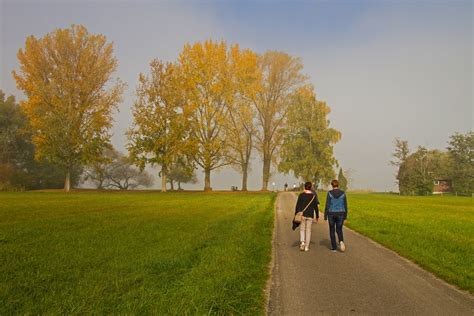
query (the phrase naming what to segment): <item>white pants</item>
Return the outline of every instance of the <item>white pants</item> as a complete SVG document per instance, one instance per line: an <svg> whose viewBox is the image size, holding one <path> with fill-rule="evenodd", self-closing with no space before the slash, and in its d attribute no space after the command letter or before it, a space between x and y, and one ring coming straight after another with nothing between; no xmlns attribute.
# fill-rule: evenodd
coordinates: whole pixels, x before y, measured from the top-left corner
<svg viewBox="0 0 474 316"><path fill-rule="evenodd" d="M304 242L305 244L309 246L311 237L311 227L313 220L313 218L311 218L303 217L303 219L300 225L300 242Z"/></svg>

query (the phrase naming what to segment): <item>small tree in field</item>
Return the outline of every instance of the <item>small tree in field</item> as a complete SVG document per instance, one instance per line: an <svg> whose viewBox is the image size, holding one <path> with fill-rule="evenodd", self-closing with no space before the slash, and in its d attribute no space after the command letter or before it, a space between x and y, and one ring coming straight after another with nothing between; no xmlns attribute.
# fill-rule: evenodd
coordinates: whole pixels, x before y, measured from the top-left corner
<svg viewBox="0 0 474 316"><path fill-rule="evenodd" d="M107 187L112 188L123 190L134 189L138 187L149 187L153 185L153 179L146 171L137 169L128 157L119 154L117 159L111 163L108 169Z"/></svg>
<svg viewBox="0 0 474 316"><path fill-rule="evenodd" d="M83 181L90 181L95 184L97 189L102 189L113 188L123 190L134 189L138 187L149 187L153 185L153 179L146 171L140 170L134 166L130 158L129 158L112 148L107 148L104 152L102 159L87 167L84 173Z"/></svg>
<svg viewBox="0 0 474 316"><path fill-rule="evenodd" d="M450 139L448 149L452 161L452 165L450 168L450 175L452 179L454 192L466 195L472 195L474 192L474 132L469 132L464 135L457 133L451 136Z"/></svg>
<svg viewBox="0 0 474 316"><path fill-rule="evenodd" d="M64 187L67 192L70 188L70 176L74 166L89 164L99 157L110 139L109 129L112 125L112 113L120 101L124 85L118 81L111 84L112 75L117 67L117 61L113 54L113 43L107 43L104 35L91 35L84 26L73 26L67 29L58 29L37 40L33 35L27 38L24 49L19 49L18 56L20 70L12 72L18 86L27 96L27 100L21 103L30 123L33 133L32 140L36 148L36 158L45 158L55 164L64 171L66 175Z"/></svg>
<svg viewBox="0 0 474 316"><path fill-rule="evenodd" d="M182 159L180 159L171 166L169 171L168 180L171 186L171 190L174 190L174 182L177 182L178 186L178 190L182 190L181 185L183 183L193 183L191 184L197 183L197 179L195 173L195 165Z"/></svg>
<svg viewBox="0 0 474 316"><path fill-rule="evenodd" d="M408 145L408 141L404 140L399 139L401 138L396 138L394 141L395 149L393 153L392 154L393 160L389 161L391 165L396 167L397 168L397 172L396 176L397 180L397 183L399 187L399 192L403 191L400 185L400 179L401 166L406 160L409 155L410 154Z"/></svg>

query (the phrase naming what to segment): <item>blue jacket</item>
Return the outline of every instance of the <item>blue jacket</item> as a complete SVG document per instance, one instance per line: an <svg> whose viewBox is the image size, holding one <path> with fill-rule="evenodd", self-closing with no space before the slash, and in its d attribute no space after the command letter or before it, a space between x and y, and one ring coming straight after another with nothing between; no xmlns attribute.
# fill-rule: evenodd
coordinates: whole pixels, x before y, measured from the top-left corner
<svg viewBox="0 0 474 316"><path fill-rule="evenodd" d="M326 202L324 216L325 221L329 215L335 215L342 216L346 220L348 211L347 198L345 192L339 189L335 189L328 191Z"/></svg>

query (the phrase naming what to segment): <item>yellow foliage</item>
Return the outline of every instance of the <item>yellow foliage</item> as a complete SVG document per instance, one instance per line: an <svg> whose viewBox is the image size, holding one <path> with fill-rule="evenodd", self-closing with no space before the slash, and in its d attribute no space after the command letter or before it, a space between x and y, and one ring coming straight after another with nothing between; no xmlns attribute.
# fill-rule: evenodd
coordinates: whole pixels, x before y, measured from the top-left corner
<svg viewBox="0 0 474 316"><path fill-rule="evenodd" d="M33 139L38 157L44 157L55 162L66 169L70 169L74 165L90 162L99 156L110 137L108 131L112 125L112 112L120 101L124 85L119 81L111 83L111 76L117 67L117 61L113 54L113 47L111 43L107 43L104 35L90 35L85 27L73 25L69 28L56 30L39 39L33 36L27 37L24 49L20 49L17 55L20 65L19 71L13 71L13 76L19 89L23 91L28 99L21 104L30 121L34 135Z"/></svg>

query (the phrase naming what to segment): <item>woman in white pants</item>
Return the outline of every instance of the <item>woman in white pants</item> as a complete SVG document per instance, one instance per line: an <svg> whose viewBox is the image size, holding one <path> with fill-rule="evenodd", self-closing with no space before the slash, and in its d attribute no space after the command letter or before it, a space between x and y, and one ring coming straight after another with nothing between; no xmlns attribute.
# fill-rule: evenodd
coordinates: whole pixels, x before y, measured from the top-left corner
<svg viewBox="0 0 474 316"><path fill-rule="evenodd" d="M299 212L303 212L303 219L300 225L300 251L308 251L310 243L311 237L311 226L313 221L317 222L319 218L319 207L318 209L319 201L316 192L312 191L312 182L306 182L304 186L305 188L304 192L299 194L295 209L295 214Z"/></svg>

